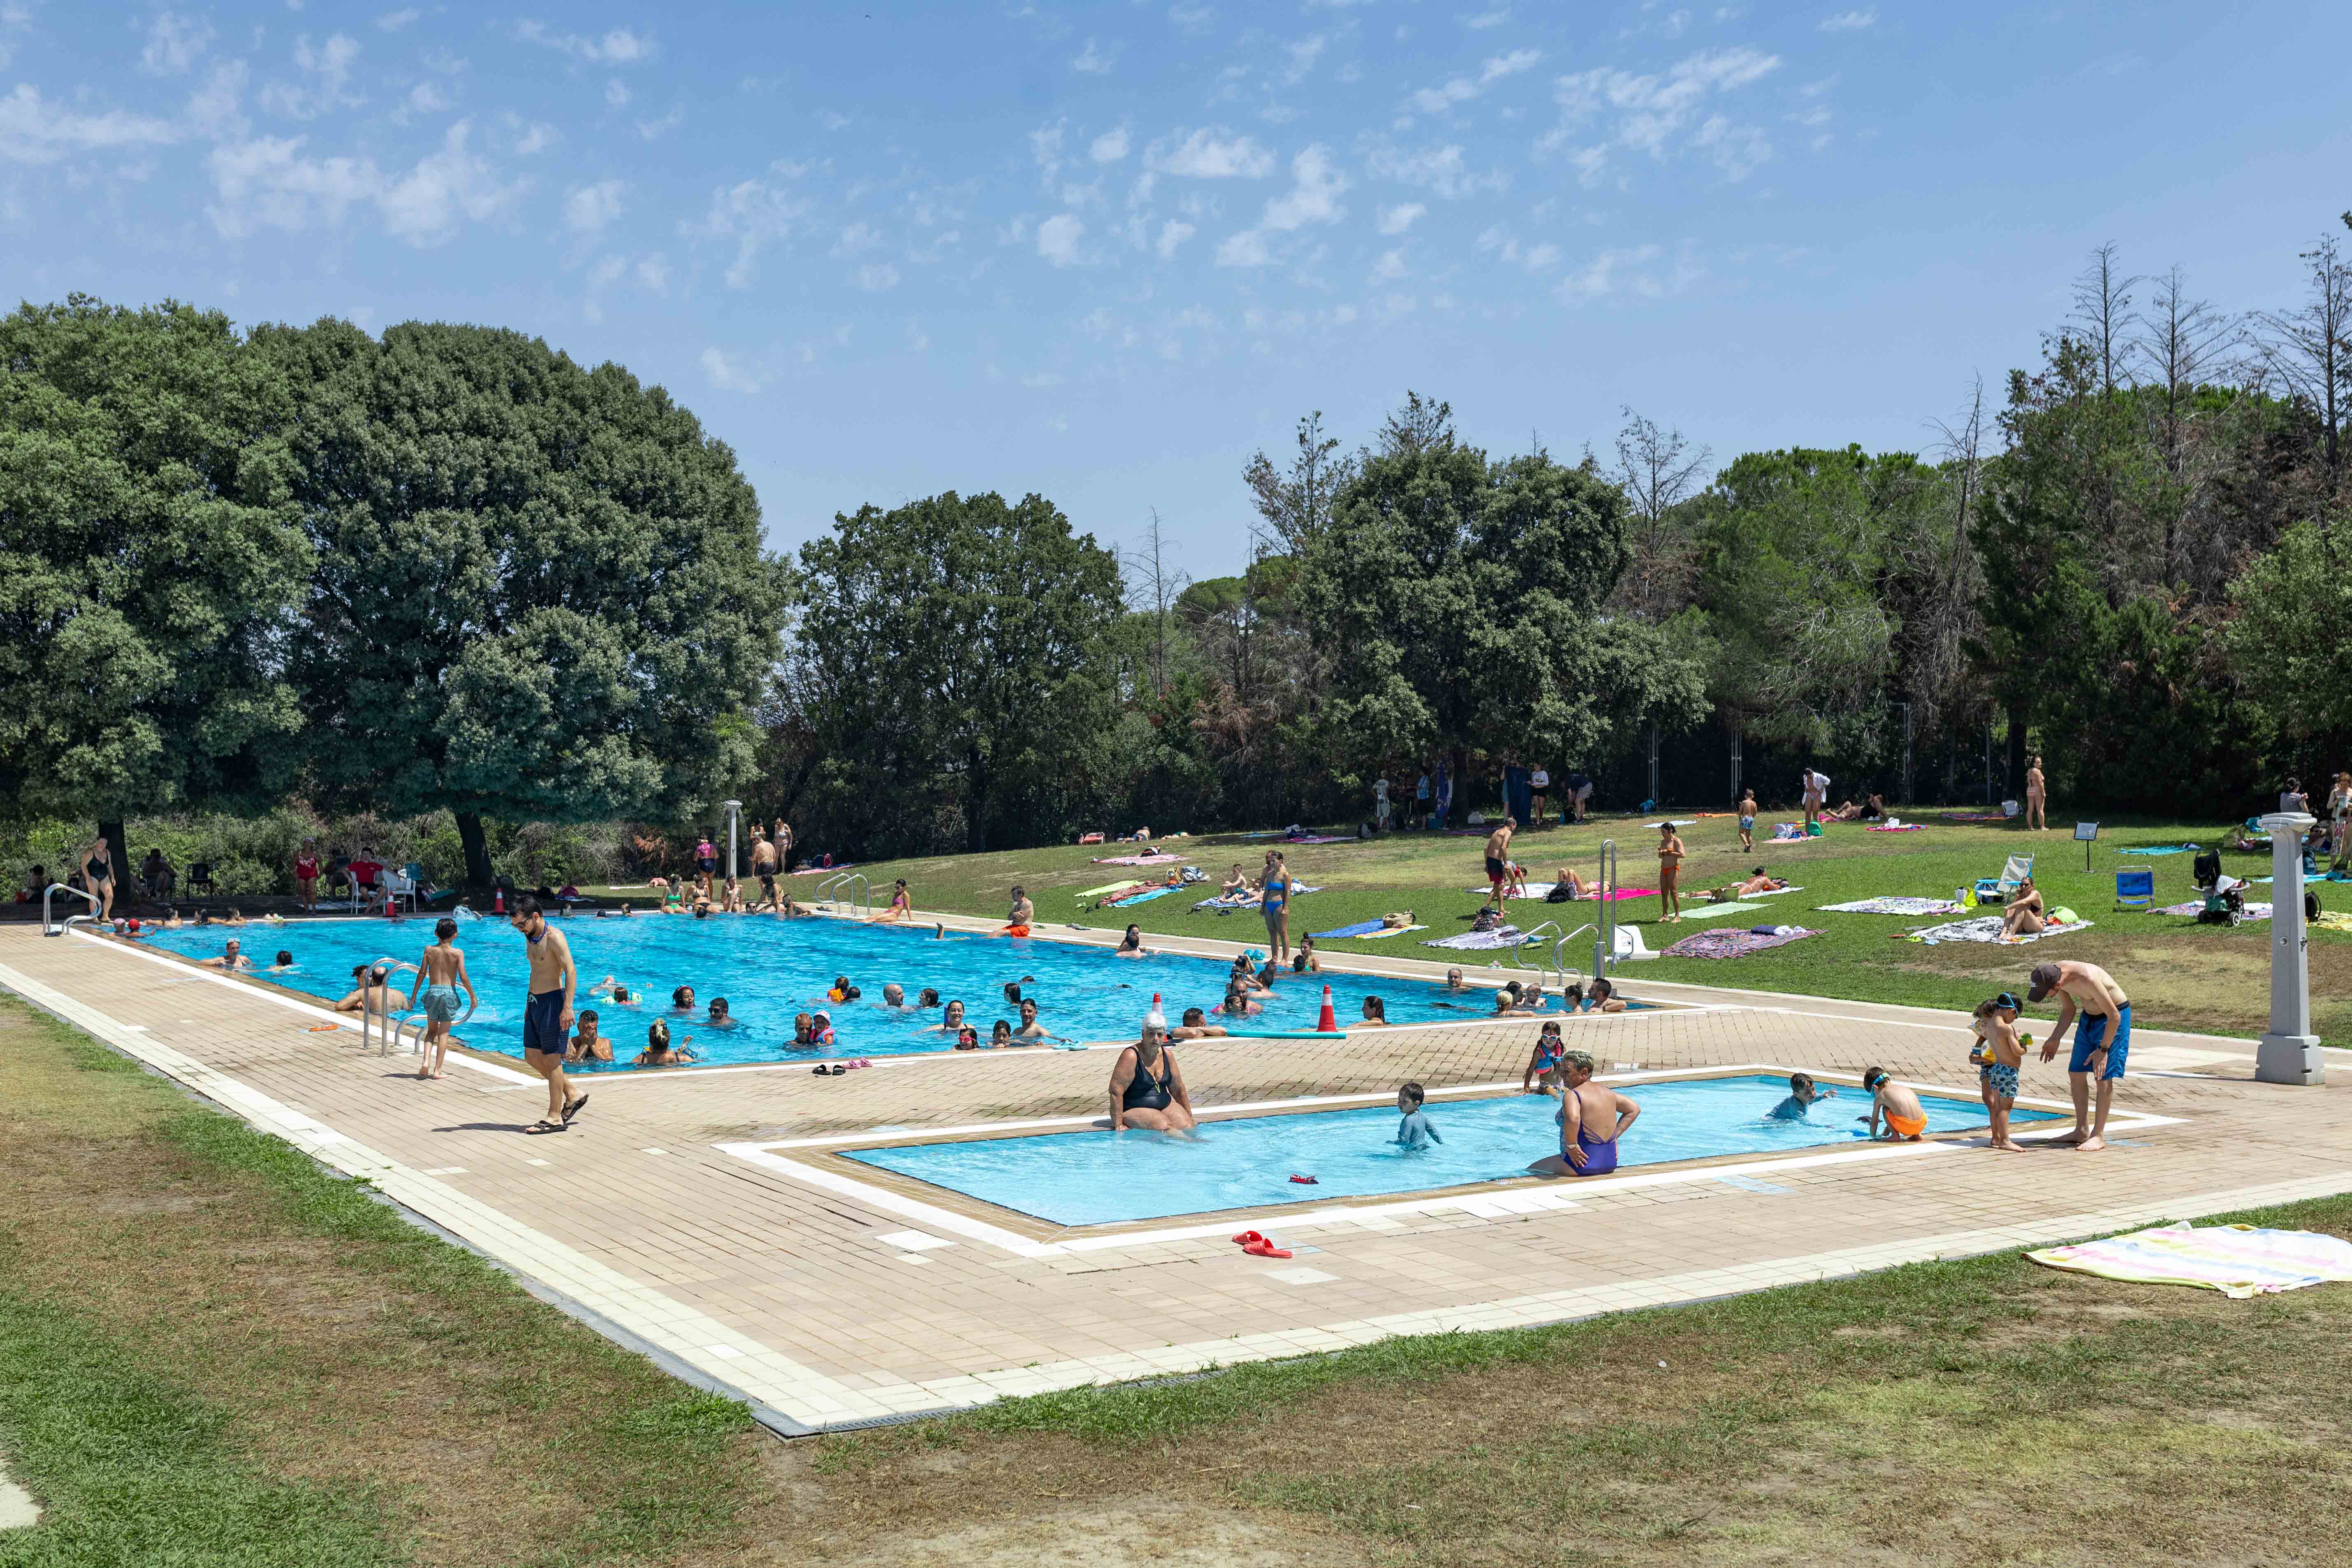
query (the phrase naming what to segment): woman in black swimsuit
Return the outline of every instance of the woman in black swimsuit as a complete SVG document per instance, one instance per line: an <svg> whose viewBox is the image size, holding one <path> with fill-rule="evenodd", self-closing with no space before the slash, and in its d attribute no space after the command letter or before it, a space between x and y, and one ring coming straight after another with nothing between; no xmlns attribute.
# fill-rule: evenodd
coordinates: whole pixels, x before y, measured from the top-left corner
<svg viewBox="0 0 2352 1568"><path fill-rule="evenodd" d="M115 888L109 841L101 834L84 854L81 864L89 891L101 900L100 917L102 921L110 917Z"/></svg>
<svg viewBox="0 0 2352 1568"><path fill-rule="evenodd" d="M1146 1023L1139 1044L1121 1051L1108 1082L1110 1124L1113 1131L1130 1128L1173 1132L1188 1131L1196 1126L1180 1069L1165 1046L1163 1026Z"/></svg>

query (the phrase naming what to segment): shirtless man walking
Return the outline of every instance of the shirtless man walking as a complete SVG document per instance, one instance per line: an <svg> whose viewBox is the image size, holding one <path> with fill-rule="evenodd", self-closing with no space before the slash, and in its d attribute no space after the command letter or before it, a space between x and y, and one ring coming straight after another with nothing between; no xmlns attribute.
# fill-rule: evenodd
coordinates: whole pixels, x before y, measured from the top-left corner
<svg viewBox="0 0 2352 1568"><path fill-rule="evenodd" d="M525 936L528 946L529 986L523 1028L526 1066L546 1078L549 1087L549 1113L529 1131L544 1133L563 1131L589 1100L586 1092L572 1098L563 1070L568 1037L574 1020L573 997L578 979L574 962L564 935L549 926L535 898L526 896L518 900L510 923Z"/></svg>
<svg viewBox="0 0 2352 1568"><path fill-rule="evenodd" d="M1507 816L1502 824L1487 837L1485 847L1485 869L1490 883L1489 902L1499 910L1504 905L1505 890L1510 876L1508 854L1515 826Z"/></svg>
<svg viewBox="0 0 2352 1568"><path fill-rule="evenodd" d="M2088 1152L2103 1149L2115 1084L2125 1076L2131 1028L2131 1005L2119 984L2102 967L2079 961L2040 963L2030 973L2029 1002L2039 1004L2054 990L2060 996L2058 1017L2042 1047L2042 1060L2053 1060L2069 1024L2081 1017L2069 1066L2070 1089L2076 1119L2074 1131L2053 1140ZM2095 1081L2095 1121L2090 1108Z"/></svg>

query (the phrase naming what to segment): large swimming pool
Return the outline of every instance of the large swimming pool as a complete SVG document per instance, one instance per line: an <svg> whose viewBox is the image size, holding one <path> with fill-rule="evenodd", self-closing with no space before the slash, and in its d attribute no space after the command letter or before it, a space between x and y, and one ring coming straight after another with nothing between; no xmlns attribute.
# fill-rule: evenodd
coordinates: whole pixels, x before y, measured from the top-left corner
<svg viewBox="0 0 2352 1568"><path fill-rule="evenodd" d="M1444 1142L1408 1152L1392 1142L1400 1114L1393 1105L1209 1120L1191 1137L1102 1130L848 1150L846 1157L1053 1223L1072 1226L1120 1223L1241 1208L1404 1194L1524 1176L1529 1164L1559 1152L1558 1102L1548 1096L1509 1096L1431 1101L1426 1109ZM1786 1077L1743 1076L1615 1084L1643 1106L1643 1115L1622 1142L1620 1166L1635 1166L1733 1154L1797 1152L1857 1143L1871 1097L1849 1086L1791 1122L1766 1119L1788 1091ZM1982 1104L1951 1096L1921 1094L1931 1132L1948 1132L1985 1125ZM2019 1107L2012 1117L2020 1124L2051 1120L2054 1113ZM1293 1183L1293 1175L1313 1176L1314 1185Z"/></svg>
<svg viewBox="0 0 2352 1568"><path fill-rule="evenodd" d="M949 1049L953 1038L930 1031L942 1011L912 1006L925 986L963 1003L984 1044L995 1019L1019 1020L1003 988L1013 982L1040 1001L1040 1021L1055 1035L1076 1042L1132 1039L1155 992L1172 1023L1188 1005L1213 1010L1222 1001L1226 962L1173 955L1119 960L1103 949L1044 940L979 937L826 919L721 916L706 920L657 916L557 921L573 951L583 990L610 974L640 999L630 1006L584 997L624 1065L644 1046L648 1022L659 1016L707 1063L746 1063ZM281 949L293 954L294 968L259 977L325 998L341 997L352 987L352 969L386 956L413 964L433 939L430 917L392 923L370 917L152 932L147 944L200 959L218 956L232 935L257 963L267 965ZM1436 984L1336 974L1286 976L1258 1017L1220 1020L1239 1030L1312 1030L1327 980L1342 1026L1359 1019L1364 995L1381 995L1391 1022L1457 1021L1491 1016L1491 993L1477 989L1452 997ZM523 939L505 919L463 920L457 937L482 1005L457 1037L471 1047L519 1055L526 973ZM794 1014L822 1007L832 1013L839 1038L831 1049L792 1048ZM716 1029L703 1020L710 999L724 995L738 1024ZM824 994L841 974L863 991L858 1002L829 1004ZM678 985L693 986L698 1005L693 1016L672 1012L669 1000ZM886 984L902 984L909 1007L894 1011L882 1002Z"/></svg>

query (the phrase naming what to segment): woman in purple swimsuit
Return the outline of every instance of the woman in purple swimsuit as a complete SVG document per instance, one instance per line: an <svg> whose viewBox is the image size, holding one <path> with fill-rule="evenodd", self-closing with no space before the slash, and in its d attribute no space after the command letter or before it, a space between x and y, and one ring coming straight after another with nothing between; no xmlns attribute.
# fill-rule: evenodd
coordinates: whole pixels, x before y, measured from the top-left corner
<svg viewBox="0 0 2352 1568"><path fill-rule="evenodd" d="M1638 1118L1642 1109L1635 1100L1591 1082L1596 1065L1590 1053L1571 1049L1560 1058L1567 1085L1558 1120L1561 1129L1561 1152L1556 1162L1549 1159L1538 1163L1539 1172L1585 1177L1609 1173L1618 1169L1618 1141Z"/></svg>

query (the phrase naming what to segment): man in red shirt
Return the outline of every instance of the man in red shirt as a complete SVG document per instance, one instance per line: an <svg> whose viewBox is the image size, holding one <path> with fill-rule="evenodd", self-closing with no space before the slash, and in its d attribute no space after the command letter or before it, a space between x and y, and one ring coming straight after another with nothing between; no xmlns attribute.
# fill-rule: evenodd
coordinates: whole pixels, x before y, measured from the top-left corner
<svg viewBox="0 0 2352 1568"><path fill-rule="evenodd" d="M382 863L373 859L372 849L362 845L358 854L349 864L348 868L355 889L363 893L375 891L383 868Z"/></svg>

